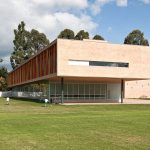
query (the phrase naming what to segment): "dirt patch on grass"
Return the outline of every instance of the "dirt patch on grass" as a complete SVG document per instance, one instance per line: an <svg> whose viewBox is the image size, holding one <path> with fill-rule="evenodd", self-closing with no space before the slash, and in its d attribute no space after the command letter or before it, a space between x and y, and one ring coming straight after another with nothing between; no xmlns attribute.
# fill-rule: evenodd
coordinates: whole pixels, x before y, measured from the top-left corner
<svg viewBox="0 0 150 150"><path fill-rule="evenodd" d="M142 137L138 136L134 137L129 137L128 136L127 141L132 144L142 142L143 141Z"/></svg>

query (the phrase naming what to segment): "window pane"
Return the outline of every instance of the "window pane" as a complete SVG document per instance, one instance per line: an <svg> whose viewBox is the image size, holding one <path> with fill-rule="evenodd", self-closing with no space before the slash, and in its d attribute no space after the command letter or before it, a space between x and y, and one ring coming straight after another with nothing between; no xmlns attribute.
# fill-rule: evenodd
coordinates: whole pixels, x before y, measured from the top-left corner
<svg viewBox="0 0 150 150"><path fill-rule="evenodd" d="M50 92L53 97L55 94L55 83L50 83Z"/></svg>
<svg viewBox="0 0 150 150"><path fill-rule="evenodd" d="M90 84L90 97L93 98L94 98L94 84Z"/></svg>
<svg viewBox="0 0 150 150"><path fill-rule="evenodd" d="M89 98L90 93L89 88L89 84L85 84L85 99L88 98Z"/></svg>
<svg viewBox="0 0 150 150"><path fill-rule="evenodd" d="M60 83L56 83L56 95L59 96L61 95L61 84Z"/></svg>
<svg viewBox="0 0 150 150"><path fill-rule="evenodd" d="M92 66L104 66L117 67L129 67L129 63L119 62L112 62L98 61L89 61L89 65Z"/></svg>
<svg viewBox="0 0 150 150"><path fill-rule="evenodd" d="M74 84L74 97L77 98L78 98L78 84Z"/></svg>

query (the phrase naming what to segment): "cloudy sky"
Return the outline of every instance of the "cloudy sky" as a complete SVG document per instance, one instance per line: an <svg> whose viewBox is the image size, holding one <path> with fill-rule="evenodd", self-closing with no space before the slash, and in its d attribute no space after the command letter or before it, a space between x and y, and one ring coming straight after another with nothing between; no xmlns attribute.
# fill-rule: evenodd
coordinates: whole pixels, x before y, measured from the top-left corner
<svg viewBox="0 0 150 150"><path fill-rule="evenodd" d="M11 69L9 59L10 55L13 50L13 43L12 43L14 36L13 30L17 28L18 24L23 20L26 24L26 29L30 30L33 28L45 33L50 40L51 41L55 39L61 30L68 28L72 29L75 33L80 30L83 29L89 32L91 39L94 34L99 34L103 36L106 40L112 43L123 43L124 39L127 35L130 32L134 29L139 29L145 33L145 37L150 41L150 0L0 0L0 58L4 58L4 62L0 64L0 66L5 65L10 71Z"/></svg>

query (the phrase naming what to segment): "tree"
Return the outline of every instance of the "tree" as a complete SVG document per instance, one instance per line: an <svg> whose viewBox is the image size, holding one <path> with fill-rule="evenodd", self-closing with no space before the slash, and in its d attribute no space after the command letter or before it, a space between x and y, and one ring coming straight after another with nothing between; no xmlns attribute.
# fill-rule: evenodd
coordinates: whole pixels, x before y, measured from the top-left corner
<svg viewBox="0 0 150 150"><path fill-rule="evenodd" d="M0 67L0 91L6 90L7 88L7 79L8 73L7 68L3 67Z"/></svg>
<svg viewBox="0 0 150 150"><path fill-rule="evenodd" d="M48 45L49 45L49 40L47 39L45 34L44 33L40 33L40 32L34 29L32 29L30 33L31 48L32 55L36 53L38 53L36 52L42 49Z"/></svg>
<svg viewBox="0 0 150 150"><path fill-rule="evenodd" d="M148 40L144 38L144 33L143 33L139 30L134 30L130 33L129 33L127 37L125 38L124 43L125 44L140 45L149 46Z"/></svg>
<svg viewBox="0 0 150 150"><path fill-rule="evenodd" d="M18 25L18 29L16 29L14 30L15 38L13 41L14 45L14 50L11 55L10 59L12 67L13 68L14 68L20 64L23 63L24 59L25 61L25 55L28 55L28 49L29 45L28 41L29 37L29 32L25 30L25 24L24 22L20 22L22 23Z"/></svg>
<svg viewBox="0 0 150 150"><path fill-rule="evenodd" d="M68 29L64 29L63 32L62 30L58 36L58 38L67 39L74 39L74 32L72 30Z"/></svg>
<svg viewBox="0 0 150 150"><path fill-rule="evenodd" d="M18 66L18 65L22 63L27 59L31 57L33 55L39 50L43 48L49 44L49 41L43 33L39 33L37 30L33 29L32 28L31 32L30 32L25 29L25 24L23 21L18 25L18 29L15 29L14 32L15 37L13 41L14 45L14 50L11 55L10 60L11 64L13 69Z"/></svg>
<svg viewBox="0 0 150 150"><path fill-rule="evenodd" d="M2 66L1 68L0 66L0 77L2 77L6 79L8 75L8 73L7 68Z"/></svg>
<svg viewBox="0 0 150 150"><path fill-rule="evenodd" d="M0 78L0 91L3 91L7 89L7 83L5 78L1 77Z"/></svg>
<svg viewBox="0 0 150 150"><path fill-rule="evenodd" d="M104 40L104 38L103 37L99 35L96 35L92 38L95 40Z"/></svg>
<svg viewBox="0 0 150 150"><path fill-rule="evenodd" d="M75 37L76 41L77 40L89 39L89 33L84 31L85 30L80 30Z"/></svg>

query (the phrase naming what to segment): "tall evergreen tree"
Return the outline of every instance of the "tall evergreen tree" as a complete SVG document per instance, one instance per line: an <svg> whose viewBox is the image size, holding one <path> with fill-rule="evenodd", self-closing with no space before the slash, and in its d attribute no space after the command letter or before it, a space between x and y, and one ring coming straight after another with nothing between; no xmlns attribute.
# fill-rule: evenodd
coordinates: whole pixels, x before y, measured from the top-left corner
<svg viewBox="0 0 150 150"><path fill-rule="evenodd" d="M18 27L19 28L14 30L15 39L13 40L14 46L14 50L11 55L10 60L13 69L14 68L18 66L18 65L22 63L27 59L31 57L33 55L39 50L43 48L49 44L49 40L46 38L45 34L41 33L34 29L30 30L32 31L30 32L25 29L25 23L22 21L18 26Z"/></svg>
<svg viewBox="0 0 150 150"><path fill-rule="evenodd" d="M74 39L74 32L72 30L68 29L64 29L63 32L62 30L58 36L58 38L69 39Z"/></svg>
<svg viewBox="0 0 150 150"><path fill-rule="evenodd" d="M32 29L30 33L31 48L32 54L33 55L34 54L38 51L42 49L48 45L49 45L49 41L44 33L40 33L40 32L34 29Z"/></svg>
<svg viewBox="0 0 150 150"><path fill-rule="evenodd" d="M76 41L77 40L89 39L89 33L83 30L80 30L75 37Z"/></svg>
<svg viewBox="0 0 150 150"><path fill-rule="evenodd" d="M124 43L125 44L140 45L149 46L149 44L148 40L144 38L144 33L143 33L139 30L134 30L130 33L129 33L127 37L125 38Z"/></svg>
<svg viewBox="0 0 150 150"><path fill-rule="evenodd" d="M10 60L12 67L13 68L14 68L20 64L25 60L25 55L28 55L28 50L27 52L29 45L28 47L29 32L25 30L25 24L24 22L20 22L22 23L18 25L18 29L15 29L14 31L15 39L13 40L14 46L14 50L11 55Z"/></svg>

